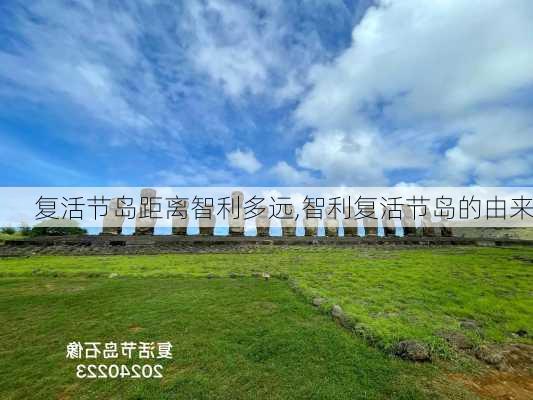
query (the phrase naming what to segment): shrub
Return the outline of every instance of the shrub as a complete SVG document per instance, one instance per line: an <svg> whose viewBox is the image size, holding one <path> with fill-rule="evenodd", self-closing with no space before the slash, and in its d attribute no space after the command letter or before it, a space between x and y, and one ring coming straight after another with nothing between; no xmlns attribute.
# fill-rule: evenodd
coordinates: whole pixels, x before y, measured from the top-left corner
<svg viewBox="0 0 533 400"><path fill-rule="evenodd" d="M16 232L14 228L12 227L4 227L2 228L1 228L0 232L4 234L11 235L15 233Z"/></svg>
<svg viewBox="0 0 533 400"><path fill-rule="evenodd" d="M58 220L42 222L36 225L31 229L30 236L55 236L78 235L82 235L87 233L87 231L79 226L76 222L70 220L60 219Z"/></svg>
<svg viewBox="0 0 533 400"><path fill-rule="evenodd" d="M32 229L28 226L26 225L22 225L19 229L20 234L23 236L30 236L31 234Z"/></svg>

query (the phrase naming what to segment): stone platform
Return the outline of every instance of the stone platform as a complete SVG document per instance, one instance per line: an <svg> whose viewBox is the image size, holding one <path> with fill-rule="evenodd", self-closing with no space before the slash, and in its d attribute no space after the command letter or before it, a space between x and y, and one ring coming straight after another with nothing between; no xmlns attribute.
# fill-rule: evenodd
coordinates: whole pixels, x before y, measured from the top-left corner
<svg viewBox="0 0 533 400"><path fill-rule="evenodd" d="M533 241L502 238L493 238L422 237L267 237L246 236L242 237L228 236L203 236L149 235L144 236L118 235L87 235L83 236L51 236L11 240L7 240L0 248L0 257L54 254L61 255L124 254L192 253L242 251L283 246L340 246L344 247L367 246L422 247L435 246L533 246Z"/></svg>

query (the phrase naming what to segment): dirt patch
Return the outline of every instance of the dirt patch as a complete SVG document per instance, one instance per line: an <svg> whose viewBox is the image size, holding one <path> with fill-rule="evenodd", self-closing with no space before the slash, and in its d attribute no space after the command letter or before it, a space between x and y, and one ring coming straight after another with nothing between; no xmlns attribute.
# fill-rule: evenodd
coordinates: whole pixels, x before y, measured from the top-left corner
<svg viewBox="0 0 533 400"><path fill-rule="evenodd" d="M74 398L74 392L75 394L78 389L79 385L80 384L76 383L74 384L68 385L64 390L59 393L57 399L60 400L70 400Z"/></svg>
<svg viewBox="0 0 533 400"><path fill-rule="evenodd" d="M133 333L137 333L143 330L143 328L137 325L133 325L128 328L129 331Z"/></svg>
<svg viewBox="0 0 533 400"><path fill-rule="evenodd" d="M454 374L448 375L450 379L463 384L467 388L481 397L486 399L509 400L528 400L533 399L533 346L524 344L509 344L505 345L498 345L482 346L476 353L476 357L492 367L488 372L480 376L473 376L461 374Z"/></svg>
<svg viewBox="0 0 533 400"><path fill-rule="evenodd" d="M486 399L509 400L529 400L533 398L533 375L525 374L519 374L508 372L492 371L480 377L475 377L459 374L453 374L449 376L451 380L462 383L467 388L481 397Z"/></svg>

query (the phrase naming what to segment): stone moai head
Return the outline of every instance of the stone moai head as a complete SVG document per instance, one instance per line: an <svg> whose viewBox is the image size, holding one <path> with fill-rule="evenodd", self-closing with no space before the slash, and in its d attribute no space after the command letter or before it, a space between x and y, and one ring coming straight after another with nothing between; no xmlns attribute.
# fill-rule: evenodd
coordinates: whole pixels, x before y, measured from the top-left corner
<svg viewBox="0 0 533 400"><path fill-rule="evenodd" d="M452 237L453 235L453 231L449 223L448 219L444 218L446 217L441 217L440 226L440 236L445 237Z"/></svg>
<svg viewBox="0 0 533 400"><path fill-rule="evenodd" d="M406 204L403 204L402 207L402 220L410 221L413 220L414 222L413 212L410 206Z"/></svg>
<svg viewBox="0 0 533 400"><path fill-rule="evenodd" d="M317 236L318 230L318 218L313 218L314 213L316 209L313 204L309 204L306 208L305 212L304 221L304 236L310 237Z"/></svg>
<svg viewBox="0 0 533 400"><path fill-rule="evenodd" d="M245 229L244 208L244 194L240 191L233 191L231 196L232 200L231 213L229 221L229 232L231 236L244 236Z"/></svg>
<svg viewBox="0 0 533 400"><path fill-rule="evenodd" d="M377 236L378 228L378 222L374 212L374 219L370 216L365 216L363 219L363 224L365 233L365 237L375 237Z"/></svg>
<svg viewBox="0 0 533 400"><path fill-rule="evenodd" d="M282 232L283 236L291 237L296 236L296 226L294 206L292 204L284 207L284 214L286 218L281 218Z"/></svg>
<svg viewBox="0 0 533 400"><path fill-rule="evenodd" d="M402 205L402 224L403 232L404 236L408 237L409 236L416 236L416 230L415 221L411 207L410 208L407 204L403 204L405 205Z"/></svg>
<svg viewBox="0 0 533 400"><path fill-rule="evenodd" d="M200 235L205 236L214 236L214 231L216 224L216 216L214 206L204 206L204 210L208 210L209 215L205 215L203 218L198 218L199 230Z"/></svg>
<svg viewBox="0 0 533 400"><path fill-rule="evenodd" d="M117 197L110 200L107 208L107 212L103 219L103 228L101 234L110 235L120 235L122 232L122 226L124 222L125 218L124 216L118 216L117 211L119 208L118 202L120 201Z"/></svg>
<svg viewBox="0 0 533 400"><path fill-rule="evenodd" d="M256 226L257 236L264 237L269 237L270 221L268 214L268 208L263 206L264 207L258 207L258 211L259 213L256 217Z"/></svg>
<svg viewBox="0 0 533 400"><path fill-rule="evenodd" d="M331 237L337 237L338 235L339 222L338 217L339 219L339 214L337 210L332 206L328 206L326 209L326 214L324 222L325 232L326 236Z"/></svg>
<svg viewBox="0 0 533 400"><path fill-rule="evenodd" d="M423 216L422 221L422 236L428 237L432 237L435 236L435 224L432 220L431 214L431 210L428 208L425 215Z"/></svg>
<svg viewBox="0 0 533 400"><path fill-rule="evenodd" d="M154 217L158 210L156 210L152 207L152 203L157 195L155 189L146 188L141 190L140 198L141 202L136 218L135 235L153 235L157 218Z"/></svg>
<svg viewBox="0 0 533 400"><path fill-rule="evenodd" d="M350 237L357 236L357 231L358 227L357 225L357 221L355 217L355 212L354 208L349 206L345 206L343 210L344 215L342 219L343 228L344 232L344 236Z"/></svg>
<svg viewBox="0 0 533 400"><path fill-rule="evenodd" d="M383 216L382 221L384 233L385 238L386 237L391 237L396 235L396 229L395 225L394 220L389 217L391 217L390 212L390 208L386 206L384 206L383 211Z"/></svg>
<svg viewBox="0 0 533 400"><path fill-rule="evenodd" d="M176 207L175 214L172 218L172 235L178 235L183 236L187 235L187 229L189 221L188 205L189 205L188 201L185 199L179 201L179 203Z"/></svg>

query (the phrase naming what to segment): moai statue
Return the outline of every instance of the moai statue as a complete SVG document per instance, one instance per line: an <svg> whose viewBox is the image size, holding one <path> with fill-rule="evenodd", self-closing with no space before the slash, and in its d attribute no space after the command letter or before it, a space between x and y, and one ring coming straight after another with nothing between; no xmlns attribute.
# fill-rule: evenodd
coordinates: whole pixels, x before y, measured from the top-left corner
<svg viewBox="0 0 533 400"><path fill-rule="evenodd" d="M396 229L394 221L390 217L390 209L386 206L384 206L383 212L382 225L383 223L384 236L387 237L391 237L396 236Z"/></svg>
<svg viewBox="0 0 533 400"><path fill-rule="evenodd" d="M155 209L154 205L152 204L153 200L157 195L154 189L145 188L141 190L141 204L138 211L136 218L135 235L153 235L155 226L157 219L155 216L159 210Z"/></svg>
<svg viewBox="0 0 533 400"><path fill-rule="evenodd" d="M199 229L199 234L202 236L214 236L214 231L216 224L216 217L215 213L214 206L210 205L204 205L201 215L198 219Z"/></svg>
<svg viewBox="0 0 533 400"><path fill-rule="evenodd" d="M268 208L266 207L258 207L258 211L259 213L256 217L256 226L257 236L262 237L267 237L269 236L270 224L270 220L268 214Z"/></svg>
<svg viewBox="0 0 533 400"><path fill-rule="evenodd" d="M432 221L431 217L431 213L429 209L428 210L427 208L426 213L423 217L422 222L422 236L425 237L434 237L435 235L435 230L434 225L435 225Z"/></svg>
<svg viewBox="0 0 533 400"><path fill-rule="evenodd" d="M343 225L344 235L346 237L353 237L358 236L358 232L357 221L355 218L355 212L353 207L346 206L343 211L344 213L344 217L342 221Z"/></svg>
<svg viewBox="0 0 533 400"><path fill-rule="evenodd" d="M188 201L184 199L179 199L181 200L177 200L178 205L176 207L174 214L172 218L172 234L175 235L183 236L187 235L187 229L189 221L188 206Z"/></svg>
<svg viewBox="0 0 533 400"><path fill-rule="evenodd" d="M107 212L103 219L103 228L101 234L104 235L120 235L122 232L122 226L125 220L125 216L118 216L117 213L119 199L114 198L110 200L107 210Z"/></svg>
<svg viewBox="0 0 533 400"><path fill-rule="evenodd" d="M318 232L318 219L315 214L316 210L315 205L309 204L304 212L306 212L304 220L304 233L306 237L312 237L317 236Z"/></svg>
<svg viewBox="0 0 533 400"><path fill-rule="evenodd" d="M445 237L453 237L453 231L451 227L449 225L446 218L445 217L441 217L441 220L439 224L440 232L440 236Z"/></svg>
<svg viewBox="0 0 533 400"><path fill-rule="evenodd" d="M286 205L285 208L285 218L281 218L282 232L282 236L287 237L292 237L296 236L296 228L295 213L293 205Z"/></svg>
<svg viewBox="0 0 533 400"><path fill-rule="evenodd" d="M402 207L402 223L403 233L405 237L409 237L416 236L416 229L415 222L411 208L406 204L405 203Z"/></svg>
<svg viewBox="0 0 533 400"><path fill-rule="evenodd" d="M366 216L363 220L363 224L365 232L365 237L368 237L373 238L377 237L378 230L378 226L377 219L369 216Z"/></svg>
<svg viewBox="0 0 533 400"><path fill-rule="evenodd" d="M230 236L244 236L245 229L244 210L244 194L240 191L233 191L232 194L232 205L230 218L229 223L229 232Z"/></svg>
<svg viewBox="0 0 533 400"><path fill-rule="evenodd" d="M337 210L332 206L328 206L326 210L326 215L324 221L325 235L328 237L337 237L338 235L339 223L337 214Z"/></svg>

